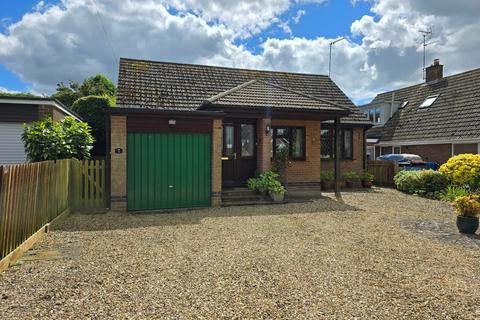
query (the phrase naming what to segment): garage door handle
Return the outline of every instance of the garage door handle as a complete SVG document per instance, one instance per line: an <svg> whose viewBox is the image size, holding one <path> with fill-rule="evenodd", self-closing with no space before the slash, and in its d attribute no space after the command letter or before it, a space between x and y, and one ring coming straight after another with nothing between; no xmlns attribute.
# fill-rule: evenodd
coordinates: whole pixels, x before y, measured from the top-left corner
<svg viewBox="0 0 480 320"><path fill-rule="evenodd" d="M174 188L174 186L172 185L167 186L170 188Z"/></svg>

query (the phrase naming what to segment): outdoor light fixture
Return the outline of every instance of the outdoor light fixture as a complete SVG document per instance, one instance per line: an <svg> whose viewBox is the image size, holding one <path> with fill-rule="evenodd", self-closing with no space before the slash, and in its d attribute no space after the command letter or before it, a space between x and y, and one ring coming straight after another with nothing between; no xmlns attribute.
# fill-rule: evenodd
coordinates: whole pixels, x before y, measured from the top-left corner
<svg viewBox="0 0 480 320"><path fill-rule="evenodd" d="M170 119L169 118L168 123L170 126L176 125L176 120L174 119Z"/></svg>
<svg viewBox="0 0 480 320"><path fill-rule="evenodd" d="M271 128L270 124L268 124L266 125L265 134L268 136L271 132Z"/></svg>

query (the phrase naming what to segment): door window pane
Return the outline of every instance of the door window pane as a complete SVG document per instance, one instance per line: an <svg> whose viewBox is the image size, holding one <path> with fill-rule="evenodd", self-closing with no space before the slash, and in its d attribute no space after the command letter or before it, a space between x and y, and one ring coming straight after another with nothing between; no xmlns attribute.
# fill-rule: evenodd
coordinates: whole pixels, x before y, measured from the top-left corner
<svg viewBox="0 0 480 320"><path fill-rule="evenodd" d="M292 158L297 159L305 158L304 157L305 153L304 146L305 146L304 141L304 137L303 130L301 129L296 128L292 128Z"/></svg>
<svg viewBox="0 0 480 320"><path fill-rule="evenodd" d="M333 158L333 139L331 130L327 129L321 129L321 157L324 158Z"/></svg>
<svg viewBox="0 0 480 320"><path fill-rule="evenodd" d="M250 124L241 124L241 156L244 157L249 157L254 156L255 143L254 139L255 135L254 129L254 125Z"/></svg>
<svg viewBox="0 0 480 320"><path fill-rule="evenodd" d="M235 152L234 147L234 127L231 125L224 125L224 148L223 146L224 152L224 156L228 157L233 156L234 152Z"/></svg>

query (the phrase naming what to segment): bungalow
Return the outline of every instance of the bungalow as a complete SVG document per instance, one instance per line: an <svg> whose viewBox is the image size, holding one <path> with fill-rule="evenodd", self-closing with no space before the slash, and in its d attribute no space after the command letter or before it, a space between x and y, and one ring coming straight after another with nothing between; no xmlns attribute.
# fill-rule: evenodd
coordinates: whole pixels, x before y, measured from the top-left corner
<svg viewBox="0 0 480 320"><path fill-rule="evenodd" d="M0 165L4 165L24 163L27 161L27 158L21 136L23 132L23 124L40 120L47 116L53 118L56 122L67 116L71 116L80 119L77 115L57 100L50 98L28 97L13 97L0 95Z"/></svg>
<svg viewBox="0 0 480 320"><path fill-rule="evenodd" d="M269 170L278 150L287 147L291 165L287 168L286 179L289 184L319 184L321 170L333 169L337 161L337 177L341 169L360 171L365 167L365 134L371 123L328 76L319 75L252 70L128 59L121 58L119 72L117 106L109 109L109 147L111 208L119 210L139 210L220 205L222 189L242 185L257 172ZM335 135L339 143L334 147ZM334 154L341 154L336 160Z"/></svg>
<svg viewBox="0 0 480 320"><path fill-rule="evenodd" d="M367 156L372 159L384 154L397 153L419 154L423 159L441 164L447 161L451 156L462 153L480 153L480 69L476 69L454 75L443 77L443 67L436 58L434 63L426 69L426 82L415 85L379 94L368 104L359 107L375 125L367 131Z"/></svg>

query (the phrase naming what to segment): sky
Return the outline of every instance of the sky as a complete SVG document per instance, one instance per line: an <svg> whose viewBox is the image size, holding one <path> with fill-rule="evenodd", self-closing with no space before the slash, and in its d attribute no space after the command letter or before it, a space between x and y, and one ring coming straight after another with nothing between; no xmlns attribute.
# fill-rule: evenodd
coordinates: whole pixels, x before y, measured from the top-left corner
<svg viewBox="0 0 480 320"><path fill-rule="evenodd" d="M437 57L444 66L444 73L448 75L480 67L480 42L477 36L480 32L480 0L247 0L44 0L0 0L0 91L15 92L29 92L42 95L52 94L58 82L80 81L99 72L106 75L116 82L120 57L320 74L328 74L329 43L343 37L333 48L331 77L356 104L367 103L380 92L422 82L423 51L421 30L431 30L432 34L427 37L427 66Z"/></svg>

